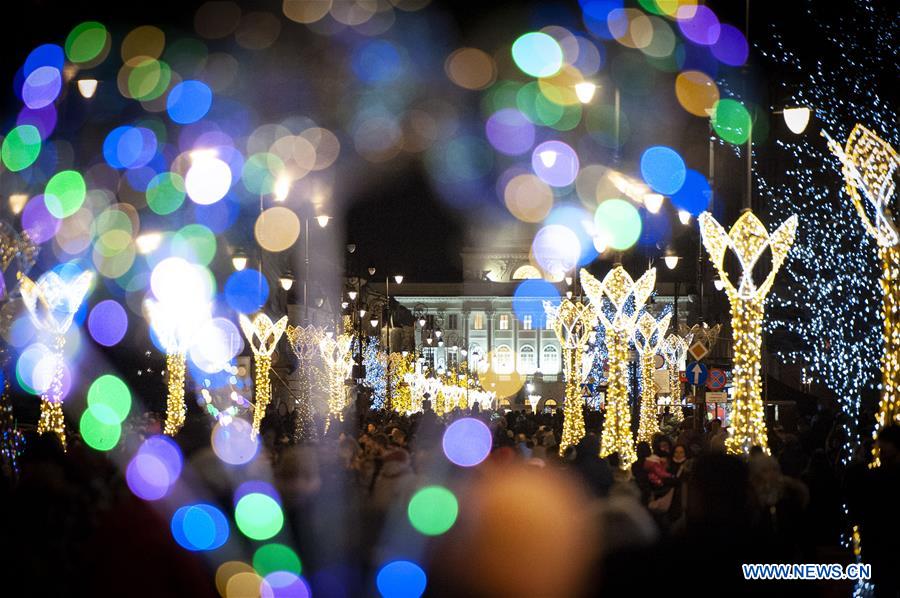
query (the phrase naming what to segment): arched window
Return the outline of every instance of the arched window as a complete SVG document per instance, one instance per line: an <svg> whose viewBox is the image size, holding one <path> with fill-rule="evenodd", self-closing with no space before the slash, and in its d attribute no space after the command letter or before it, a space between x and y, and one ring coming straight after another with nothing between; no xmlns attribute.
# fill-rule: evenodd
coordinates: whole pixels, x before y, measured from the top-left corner
<svg viewBox="0 0 900 598"><path fill-rule="evenodd" d="M559 373L560 363L559 349L554 345L548 345L543 348L540 368L543 374L555 374Z"/></svg>
<svg viewBox="0 0 900 598"><path fill-rule="evenodd" d="M534 347L530 345L522 345L519 350L518 371L523 374L533 374L536 369L536 355Z"/></svg>
<svg viewBox="0 0 900 598"><path fill-rule="evenodd" d="M493 368L496 373L503 374L507 374L512 373L513 369L514 359L512 349L507 345L500 345L493 351Z"/></svg>
<svg viewBox="0 0 900 598"><path fill-rule="evenodd" d="M525 264L516 269L512 276L512 280L538 279L542 278L540 271L531 264Z"/></svg>
<svg viewBox="0 0 900 598"><path fill-rule="evenodd" d="M544 402L543 408L542 408L544 412L551 411L549 412L555 411L558 406L557 401L553 399L549 399Z"/></svg>

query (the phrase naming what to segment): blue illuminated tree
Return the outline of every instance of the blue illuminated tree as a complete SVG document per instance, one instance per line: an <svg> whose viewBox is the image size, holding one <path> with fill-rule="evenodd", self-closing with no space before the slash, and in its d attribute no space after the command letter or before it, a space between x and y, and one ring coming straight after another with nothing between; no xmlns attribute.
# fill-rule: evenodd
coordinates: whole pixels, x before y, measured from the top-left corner
<svg viewBox="0 0 900 598"><path fill-rule="evenodd" d="M840 4L840 9L807 0L801 26L771 25L759 48L765 60L786 75L782 93L788 106L807 106L813 109L812 123L804 135L779 134L767 157L783 171L758 178L759 189L769 200L771 221L779 221L792 212L800 215L799 236L770 301L769 329L778 345L778 355L785 361L804 365L808 377L835 393L844 415L842 461L847 464L869 427L861 428L861 400L866 393L874 397L879 382L878 357L881 353L880 318L881 292L878 282L881 270L873 243L865 232L845 191L839 165L818 133L823 128L836 139L845 139L856 123L862 123L893 144L898 145L896 105L888 100L898 76L898 20L891 4L860 0ZM813 52L806 43L793 43L797 36L818 41Z"/></svg>

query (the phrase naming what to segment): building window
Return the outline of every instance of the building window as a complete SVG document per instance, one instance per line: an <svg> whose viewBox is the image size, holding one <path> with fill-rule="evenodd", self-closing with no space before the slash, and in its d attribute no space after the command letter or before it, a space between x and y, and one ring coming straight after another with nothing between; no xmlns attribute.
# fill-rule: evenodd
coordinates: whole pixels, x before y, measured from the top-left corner
<svg viewBox="0 0 900 598"><path fill-rule="evenodd" d="M522 345L519 350L519 354L518 371L523 374L533 374L536 369L536 355L534 347L530 345Z"/></svg>
<svg viewBox="0 0 900 598"><path fill-rule="evenodd" d="M525 314L522 319L522 330L532 330L533 323L531 314Z"/></svg>
<svg viewBox="0 0 900 598"><path fill-rule="evenodd" d="M458 318L457 314L450 314L448 317L448 329L454 330L458 328Z"/></svg>
<svg viewBox="0 0 900 598"><path fill-rule="evenodd" d="M509 314L501 314L499 317L499 330L509 330Z"/></svg>
<svg viewBox="0 0 900 598"><path fill-rule="evenodd" d="M456 347L450 347L447 352L447 366L452 369L458 367L459 361L458 355L458 351Z"/></svg>
<svg viewBox="0 0 900 598"><path fill-rule="evenodd" d="M512 280L538 279L543 278L539 270L530 264L525 264L516 269L512 276Z"/></svg>
<svg viewBox="0 0 900 598"><path fill-rule="evenodd" d="M560 365L559 351L555 345L548 345L543 348L543 352L541 360L541 371L545 374L558 374Z"/></svg>
<svg viewBox="0 0 900 598"><path fill-rule="evenodd" d="M473 330L484 330L484 314L479 312L474 314L473 319Z"/></svg>
<svg viewBox="0 0 900 598"><path fill-rule="evenodd" d="M511 349L508 345L500 345L493 351L493 365L495 373L504 374L512 373L513 369L513 353Z"/></svg>

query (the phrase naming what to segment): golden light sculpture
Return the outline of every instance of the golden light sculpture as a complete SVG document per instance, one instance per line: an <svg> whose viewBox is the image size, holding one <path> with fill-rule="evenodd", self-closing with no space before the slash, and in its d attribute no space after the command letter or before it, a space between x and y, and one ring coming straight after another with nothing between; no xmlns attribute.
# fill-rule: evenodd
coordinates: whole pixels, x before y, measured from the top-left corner
<svg viewBox="0 0 900 598"><path fill-rule="evenodd" d="M414 357L411 353L404 356L401 352L394 352L389 355L388 366L388 403L393 411L405 416L413 411L413 400L411 388L406 381L406 376L414 372Z"/></svg>
<svg viewBox="0 0 900 598"><path fill-rule="evenodd" d="M676 422L682 422L684 415L681 403L682 395L682 385L679 374L679 367L684 360L688 349L693 339L693 333L688 333L685 337L673 332L666 337L662 352L666 362L669 388L671 414Z"/></svg>
<svg viewBox="0 0 900 598"><path fill-rule="evenodd" d="M597 314L590 304L564 299L557 306L548 301L543 302L544 309L563 350L564 375L566 380L563 428L558 454L563 455L567 447L576 445L586 434L583 412L583 400L580 390L582 379L582 358L584 350L597 323Z"/></svg>
<svg viewBox="0 0 900 598"><path fill-rule="evenodd" d="M167 389L167 400L166 419L164 423L164 433L173 436L178 433L184 424L186 412L184 387L186 371L186 354L201 327L209 319L211 312L211 304L191 301L185 302L163 301L147 298L143 305L150 323L166 353Z"/></svg>
<svg viewBox="0 0 900 598"><path fill-rule="evenodd" d="M733 377L734 401L731 426L733 432L726 442L727 452L734 454L748 454L751 447L758 446L768 453L764 406L762 401L760 368L765 297L770 291L777 273L784 262L794 242L798 222L797 215L790 216L770 236L763 223L748 209L738 219L728 233L707 211L700 215L699 222L703 242L712 263L718 272L731 306L734 353ZM771 249L772 269L758 287L752 277L754 266L767 248ZM739 284L734 285L724 267L724 258L729 249L737 256L741 268Z"/></svg>
<svg viewBox="0 0 900 598"><path fill-rule="evenodd" d="M94 277L94 273L90 271L83 272L70 281L64 281L55 271L48 271L35 282L20 272L18 276L21 294L25 305L36 328L52 335L53 341L54 370L49 384L42 394L40 414L37 430L39 434L50 432L56 433L65 451L66 441L64 416L62 406L62 380L64 372L64 355L65 335L71 327L74 317L86 296Z"/></svg>
<svg viewBox="0 0 900 598"><path fill-rule="evenodd" d="M892 423L900 425L900 231L890 206L895 189L894 179L900 160L893 146L862 125L856 124L843 148L823 130L830 149L841 162L846 191L849 195L867 233L876 240L882 265L881 285L883 298L882 316L884 350L881 357L882 391L873 437L877 438L880 429ZM873 450L873 466L877 467L880 463L877 442ZM870 212L874 212L874 223L870 216Z"/></svg>
<svg viewBox="0 0 900 598"><path fill-rule="evenodd" d="M284 316L274 323L265 313L258 313L252 321L243 314L238 315L241 328L249 343L254 354L255 377L254 381L255 393L252 433L254 437L259 433L262 420L265 416L266 409L271 399L271 383L269 377L271 366L271 357L287 326L288 317Z"/></svg>
<svg viewBox="0 0 900 598"><path fill-rule="evenodd" d="M346 379L351 375L353 362L352 357L353 335L346 332L335 337L327 335L320 340L319 346L320 354L323 360L328 391L328 412L326 418L325 428L326 433L334 420L343 421L344 411L347 404L347 389L345 385Z"/></svg>
<svg viewBox="0 0 900 598"><path fill-rule="evenodd" d="M657 319L645 310L639 318L633 334L633 341L640 357L641 389L641 399L637 437L637 441L651 442L654 435L660 432L657 412L656 397L658 389L653 377L655 366L655 356L662 351L665 340L665 333L669 326L672 314L668 313Z"/></svg>
<svg viewBox="0 0 900 598"><path fill-rule="evenodd" d="M295 442L309 442L317 440L318 435L313 416L312 401L311 403L313 387L321 384L318 367L314 363L319 354L319 346L321 341L325 336L325 329L310 324L305 327L288 325L285 332L292 350L297 358L298 362L297 372L299 380L296 404L297 416L294 423L293 438Z"/></svg>
<svg viewBox="0 0 900 598"><path fill-rule="evenodd" d="M656 269L651 267L636 282L621 265L617 265L604 276L602 283L585 270L581 269L581 283L606 331L608 382L606 397L606 414L601 439L600 456L604 457L617 452L620 460L620 468L627 469L637 459L631 427L631 412L628 400L628 350L630 339L641 310L652 293L656 279Z"/></svg>

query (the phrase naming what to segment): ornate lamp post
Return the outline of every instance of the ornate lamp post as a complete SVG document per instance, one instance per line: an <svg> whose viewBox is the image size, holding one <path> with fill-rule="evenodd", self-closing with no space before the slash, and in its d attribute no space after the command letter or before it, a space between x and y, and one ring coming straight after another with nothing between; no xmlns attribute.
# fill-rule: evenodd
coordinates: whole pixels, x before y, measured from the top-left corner
<svg viewBox="0 0 900 598"><path fill-rule="evenodd" d="M336 337L326 335L319 343L319 350L325 365L325 373L328 389L328 402L329 410L326 421L326 432L334 418L343 422L344 410L346 403L346 388L344 382L351 374L353 365L352 352L353 339L352 328L349 317L344 317L344 324L345 331Z"/></svg>
<svg viewBox="0 0 900 598"><path fill-rule="evenodd" d="M606 402L607 406L601 441L600 456L606 456L615 452L619 454L621 469L627 469L637 459L631 428L631 413L628 401L627 372L629 340L633 332L639 314L655 286L656 268L649 268L636 282L621 265L616 265L600 282L585 270L581 269L581 281L585 291L605 328L609 371ZM630 296L634 301L628 302Z"/></svg>
<svg viewBox="0 0 900 598"><path fill-rule="evenodd" d="M761 393L760 358L762 342L762 324L764 316L764 301L773 284L775 276L786 258L794 242L798 220L796 215L790 217L770 235L761 221L751 211L745 210L728 233L707 211L700 215L699 220L703 242L710 255L710 260L718 272L731 305L732 325L734 340L734 406L732 423L733 433L725 442L728 453L748 453L752 446L759 446L768 453L764 408ZM772 270L759 286L753 281L752 274L754 266L767 247L771 248ZM730 249L737 255L741 268L740 279L737 287L732 283L724 267L725 254Z"/></svg>
<svg viewBox="0 0 900 598"><path fill-rule="evenodd" d="M823 130L830 150L841 160L846 190L854 205L865 229L877 242L879 256L882 262L881 286L883 295L883 331L884 351L881 357L882 383L882 394L873 434L876 438L880 429L892 423L900 423L900 234L898 224L890 209L890 203L895 190L894 176L900 163L900 159L893 147L866 127L857 124L851 132L843 148ZM873 466L879 466L878 444L873 449ZM874 223L870 215L874 211Z"/></svg>

